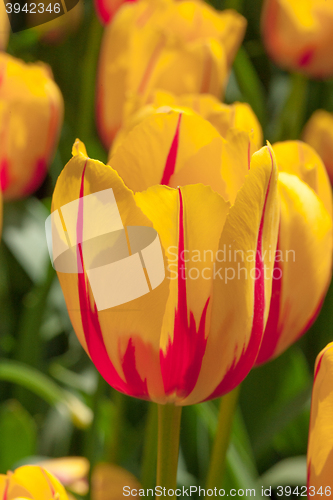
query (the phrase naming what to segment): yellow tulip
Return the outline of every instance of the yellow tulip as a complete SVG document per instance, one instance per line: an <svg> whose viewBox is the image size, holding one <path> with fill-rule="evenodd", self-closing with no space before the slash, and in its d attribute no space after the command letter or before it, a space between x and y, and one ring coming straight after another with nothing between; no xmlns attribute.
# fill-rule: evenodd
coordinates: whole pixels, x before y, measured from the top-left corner
<svg viewBox="0 0 333 500"><path fill-rule="evenodd" d="M332 476L333 464L333 348L333 343L330 343L321 351L316 360L315 369L315 373L312 396L309 436L307 457L308 475L308 498L320 499L331 496L333 488L333 480Z"/></svg>
<svg viewBox="0 0 333 500"><path fill-rule="evenodd" d="M330 179L331 183L333 183L333 114L323 110L316 110L306 124L303 134L303 140L315 149L323 161Z"/></svg>
<svg viewBox="0 0 333 500"><path fill-rule="evenodd" d="M281 208L279 236L276 257L270 311L257 364L265 362L277 356L298 339L310 326L318 314L331 279L332 255L332 197L330 184L322 161L311 147L299 141L287 141L273 145L279 172L278 182Z"/></svg>
<svg viewBox="0 0 333 500"><path fill-rule="evenodd" d="M103 143L108 148L122 123L125 101L133 95L140 96L145 102L154 89L163 89L179 95L186 93L210 93L220 98L224 90L231 64L244 34L246 22L242 16L231 10L218 12L204 2L190 0L179 2L171 0L143 0L139 2L124 4L113 21L106 27L100 54L97 87L97 123Z"/></svg>
<svg viewBox="0 0 333 500"><path fill-rule="evenodd" d="M327 78L333 76L333 62L332 55L333 33L332 27L333 21L333 3L326 0L265 0L263 7L261 23L263 39L267 52L276 63L285 69L301 72L316 78Z"/></svg>
<svg viewBox="0 0 333 500"><path fill-rule="evenodd" d="M29 499L34 500L49 500L53 499L64 500L68 500L68 497L64 488L56 478L42 467L30 465L26 465L18 468L13 472L9 472L5 475L0 474L0 498L7 500Z"/></svg>
<svg viewBox="0 0 333 500"><path fill-rule="evenodd" d="M237 102L230 105L222 103L214 96L207 94L187 94L178 97L168 92L158 90L153 93L151 98L145 106L141 107L136 99L126 104L126 112L123 126L117 134L113 142L109 154L110 158L117 148L122 142L128 133L133 127L152 114L160 111L164 111L166 106L176 110L182 110L188 113L195 112L210 122L224 138L230 128L234 128L245 131L249 134L253 134L253 141L258 147L262 147L263 137L262 130L259 121L249 105L246 103Z"/></svg>
<svg viewBox="0 0 333 500"><path fill-rule="evenodd" d="M86 495L88 492L88 474L90 465L88 460L83 457L60 457L62 458L45 459L37 464L45 469L59 480L64 487L72 492L82 496Z"/></svg>
<svg viewBox="0 0 333 500"><path fill-rule="evenodd" d="M128 471L116 465L104 463L98 463L94 468L92 472L91 485L91 492L90 496L92 500L121 500L124 496L124 487L126 488L125 492L130 492L126 496L138 496L138 492L141 487L137 479ZM87 495L89 490L88 485L88 474L90 465L87 459L83 457L63 457L61 458L49 459L39 463L40 465L59 480L63 486L71 492L82 496ZM74 498L69 493L69 499ZM130 493L134 490L132 495Z"/></svg>
<svg viewBox="0 0 333 500"><path fill-rule="evenodd" d="M78 140L74 145L72 157L57 180L52 202L53 261L58 274L73 327L82 345L103 377L116 389L129 395L162 403L188 405L219 396L231 390L243 380L255 362L269 308L274 260L269 261L269 248L276 248L278 221L277 174L274 156L269 146L251 155L251 140L245 132L231 130L225 140L211 124L199 116L171 112L151 116L130 132L107 166L87 156L84 146ZM138 225L141 232L152 234L153 243L140 246L134 235L138 233ZM138 293L139 280L146 286ZM144 259L144 269L138 254Z"/></svg>
<svg viewBox="0 0 333 500"><path fill-rule="evenodd" d="M4 53L0 53L1 86L0 87L0 184L2 188L4 199L12 199L25 196L36 190L42 182L46 174L48 165L56 147L63 117L63 100L60 90L53 80L50 68L42 63L32 64L27 64Z"/></svg>

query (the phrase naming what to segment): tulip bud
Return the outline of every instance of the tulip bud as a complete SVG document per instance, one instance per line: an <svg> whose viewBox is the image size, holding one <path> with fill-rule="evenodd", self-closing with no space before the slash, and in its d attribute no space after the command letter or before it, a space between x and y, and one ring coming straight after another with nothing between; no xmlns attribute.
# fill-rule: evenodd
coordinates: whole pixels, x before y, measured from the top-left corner
<svg viewBox="0 0 333 500"><path fill-rule="evenodd" d="M261 23L263 39L267 52L277 65L288 70L300 72L315 78L330 78L333 74L333 62L332 55L333 33L332 27L333 21L333 6L332 2L325 0L265 0L262 13Z"/></svg>
<svg viewBox="0 0 333 500"><path fill-rule="evenodd" d="M45 498L56 498L59 500L68 500L68 497L64 488L55 477L42 467L30 465L26 465L18 468L13 472L8 472L7 475L0 474L0 498L8 500L15 500L19 498L25 499L38 500Z"/></svg>
<svg viewBox="0 0 333 500"><path fill-rule="evenodd" d="M269 261L269 247L276 248L278 222L277 172L273 153L268 145L251 156L252 144L248 134L231 129L225 140L211 124L198 115L171 112L152 115L132 130L106 166L87 157L84 146L78 140L74 145L72 158L59 176L52 199L51 230L51 253L75 332L97 368L110 385L126 394L164 404L187 405L214 398L230 391L242 381L254 364L260 345L269 307L274 260Z"/></svg>
<svg viewBox="0 0 333 500"><path fill-rule="evenodd" d="M316 360L314 381L312 395L309 435L307 457L308 479L307 483L308 489L308 498L313 498L317 500L320 498L331 496L333 488L333 480L332 476L333 464L333 432L332 428L333 414L333 343L330 343L321 351Z"/></svg>
<svg viewBox="0 0 333 500"><path fill-rule="evenodd" d="M306 124L303 134L303 140L315 149L321 158L325 166L332 185L333 181L333 114L323 110L316 110Z"/></svg>
<svg viewBox="0 0 333 500"><path fill-rule="evenodd" d="M113 17L124 3L129 2L134 2L138 0L95 0L94 3L96 12L102 24L107 24L112 21Z"/></svg>
<svg viewBox="0 0 333 500"><path fill-rule="evenodd" d="M28 64L1 52L0 57L1 85L0 92L0 183L5 199L14 199L29 195L37 189L43 181L56 146L63 119L63 100L60 90L53 80L49 67L41 63L33 64Z"/></svg>
<svg viewBox="0 0 333 500"><path fill-rule="evenodd" d="M123 121L124 106L127 99L136 96L146 102L151 94L156 89L166 90L178 95L186 93L210 93L220 98L224 91L230 67L244 34L246 22L242 16L233 11L218 12L203 2L189 0L181 2L169 1L151 2L147 0L124 5L112 23L106 27L102 44L99 62L97 88L97 123L102 140L107 150Z"/></svg>
<svg viewBox="0 0 333 500"><path fill-rule="evenodd" d="M322 161L312 148L306 144L298 141L287 141L273 145L279 170L280 222L279 235L274 270L272 295L269 315L257 363L261 364L279 355L300 337L311 325L318 314L331 279L332 255L332 197L330 184Z"/></svg>

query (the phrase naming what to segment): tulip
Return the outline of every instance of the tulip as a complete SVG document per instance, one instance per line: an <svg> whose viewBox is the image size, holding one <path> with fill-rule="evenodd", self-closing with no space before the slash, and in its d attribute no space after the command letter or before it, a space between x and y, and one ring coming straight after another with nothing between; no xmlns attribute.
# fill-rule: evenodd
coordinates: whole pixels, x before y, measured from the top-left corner
<svg viewBox="0 0 333 500"><path fill-rule="evenodd" d="M137 104L135 98L133 103L127 102L127 111L128 117L124 122L123 126L116 136L113 142L109 154L110 158L130 130L148 116L161 110L164 111L166 106L176 110L182 110L185 112L196 112L211 123L224 138L230 128L236 128L253 135L253 141L258 147L262 146L263 138L262 130L259 122L251 107L246 103L236 102L230 105L222 103L214 96L207 94L191 94L183 95L178 97L168 92L162 91L156 91L147 105L136 110Z"/></svg>
<svg viewBox="0 0 333 500"><path fill-rule="evenodd" d="M279 173L278 181L281 209L279 236L274 270L272 295L269 315L257 364L265 362L279 355L300 337L311 325L318 314L331 279L332 255L332 198L331 189L324 165L319 157L311 147L299 141L287 141L273 145L277 161Z"/></svg>
<svg viewBox="0 0 333 500"><path fill-rule="evenodd" d="M315 367L315 374L312 395L309 436L307 457L308 479L307 483L308 489L308 498L320 499L319 498L331 496L333 488L332 470L333 468L333 431L332 427L333 415L333 343L329 343L317 356Z"/></svg>
<svg viewBox="0 0 333 500"><path fill-rule="evenodd" d="M50 161L57 143L63 117L63 100L59 89L53 80L49 67L41 63L33 64L27 64L2 52L0 58L1 79L0 100L0 183L5 199L13 199L25 196L36 190L44 179Z"/></svg>
<svg viewBox="0 0 333 500"><path fill-rule="evenodd" d="M106 27L100 54L97 87L97 123L104 146L108 149L116 133L122 124L125 101L132 96L139 96L145 103L154 89L160 89L172 92L178 95L186 93L210 93L220 98L224 91L230 67L244 34L246 22L242 16L231 10L219 12L201 1L187 1L177 2L170 0L156 2L144 1L124 4L113 21Z"/></svg>
<svg viewBox="0 0 333 500"><path fill-rule="evenodd" d="M263 8L261 21L263 40L267 51L270 56L279 66L292 71L300 72L315 78L327 78L333 76L333 62L332 55L333 33L332 29L333 19L333 6L332 2L325 0L265 0Z"/></svg>
<svg viewBox="0 0 333 500"><path fill-rule="evenodd" d="M247 133L231 130L229 139L223 139L212 125L199 116L171 112L152 115L130 133L110 161L109 167L88 157L83 144L77 141L73 149L73 156L58 178L52 201L52 216L53 260L61 285L72 324L80 342L105 380L116 389L126 394L164 404L187 405L217 397L231 390L242 381L254 364L259 348L270 301L271 277L274 261L270 262L268 249L276 246L278 222L277 174L273 153L268 145L250 157L251 143ZM140 229L141 233L152 235L148 243L134 238ZM144 255L145 272L138 256L138 250ZM84 238L92 243L92 232L96 237L93 244L83 242ZM242 260L242 254L252 258ZM129 256L128 241L132 250Z"/></svg>
<svg viewBox="0 0 333 500"><path fill-rule="evenodd" d="M8 15L6 12L6 10L4 2L0 2L0 50L4 50L6 49L8 40L10 27L9 22Z"/></svg>
<svg viewBox="0 0 333 500"><path fill-rule="evenodd" d="M138 0L95 0L94 5L95 3L95 9L99 19L102 24L107 24L112 21L113 17L124 3L129 2L134 2Z"/></svg>
<svg viewBox="0 0 333 500"><path fill-rule="evenodd" d="M116 465L104 463L98 463L94 468L92 472L91 485L91 500L118 500L124 496L123 488L125 487L134 493L125 496L137 496L137 492L141 487L137 479L128 471ZM90 465L87 459L83 457L61 457L63 458L48 459L38 464L58 479L64 487L72 492L82 496L87 495L89 490L88 485L88 474Z"/></svg>
<svg viewBox="0 0 333 500"><path fill-rule="evenodd" d="M50 15L49 12L44 11L44 12L29 13L27 22L28 26L31 25L40 36L41 39L44 43L54 45L63 42L69 34L74 33L78 28L81 23L84 13L83 1L81 0L71 9L67 13L46 22Z"/></svg>
<svg viewBox="0 0 333 500"><path fill-rule="evenodd" d="M83 496L88 493L88 483L89 461L83 457L62 457L60 458L47 459L37 463L58 479L65 488L79 495Z"/></svg>
<svg viewBox="0 0 333 500"><path fill-rule="evenodd" d="M333 183L333 114L323 110L315 111L306 125L303 134L303 140L315 149L323 161L329 176L331 183Z"/></svg>
<svg viewBox="0 0 333 500"><path fill-rule="evenodd" d="M64 488L55 477L42 467L30 465L26 465L18 468L13 472L8 472L7 475L0 474L0 497L5 500L29 499L33 500L37 500L55 498L59 500L68 500L66 492Z"/></svg>

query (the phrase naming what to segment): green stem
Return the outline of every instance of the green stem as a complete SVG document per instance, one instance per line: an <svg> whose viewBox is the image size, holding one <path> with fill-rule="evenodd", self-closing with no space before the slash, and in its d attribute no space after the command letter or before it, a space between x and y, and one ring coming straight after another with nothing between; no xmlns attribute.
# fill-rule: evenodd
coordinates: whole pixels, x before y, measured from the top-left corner
<svg viewBox="0 0 333 500"><path fill-rule="evenodd" d="M92 424L88 430L85 435L84 451L84 455L88 460L90 465L89 472L88 480L89 484L89 489L87 494L84 498L85 500L89 500L91 493L91 480L93 469L95 465L100 458L98 450L99 446L97 446L98 442L98 423L100 412L100 405L101 399L105 391L107 383L98 372L98 381L96 390L93 396L92 407L93 415L94 415L93 419Z"/></svg>
<svg viewBox="0 0 333 500"><path fill-rule="evenodd" d="M233 9L241 13L242 12L243 0L225 0L223 7L223 9Z"/></svg>
<svg viewBox="0 0 333 500"><path fill-rule="evenodd" d="M278 120L276 129L276 133L274 138L274 142L288 139L289 140L294 140L299 138L304 121L306 109L308 85L308 81L306 77L298 73L291 74L291 87L289 95Z"/></svg>
<svg viewBox="0 0 333 500"><path fill-rule="evenodd" d="M113 422L112 437L108 449L107 454L110 463L119 464L121 460L120 453L122 449L123 437L123 432L124 416L127 396L114 389L112 391L113 397L113 401L115 405L115 417Z"/></svg>
<svg viewBox="0 0 333 500"><path fill-rule="evenodd" d="M240 384L231 392L221 398L220 408L216 434L212 452L206 485L207 489L213 489L219 486L223 477L226 460L226 455L229 443L234 414L237 404L240 388Z"/></svg>
<svg viewBox="0 0 333 500"><path fill-rule="evenodd" d="M49 292L55 276L55 272L50 262L48 267L44 281L33 286L25 298L19 327L17 348L15 354L16 360L34 367L40 367L42 358L41 347L41 343L39 337L39 332L42 324L43 316Z"/></svg>
<svg viewBox="0 0 333 500"><path fill-rule="evenodd" d="M168 498L176 498L167 495L167 491L171 489L175 490L177 486L177 473L179 449L179 440L180 432L181 412L182 408L171 404L167 405L158 405L158 443L157 466L157 478L156 485L166 489L164 496L168 496Z"/></svg>
<svg viewBox="0 0 333 500"><path fill-rule="evenodd" d="M157 428L157 405L154 403L149 403L149 406L146 423L144 444L142 461L141 476L141 483L144 489L153 488L155 484L156 474L156 444L158 431Z"/></svg>
<svg viewBox="0 0 333 500"><path fill-rule="evenodd" d="M251 60L245 48L244 47L240 47L233 63L233 68L236 78L238 86L243 96L244 100L250 104L254 112L258 118L262 126L265 127L266 120L265 93L263 85Z"/></svg>
<svg viewBox="0 0 333 500"><path fill-rule="evenodd" d="M98 57L103 29L93 9L90 15L91 19L87 39L87 46L84 58L82 64L81 90L79 106L79 114L77 134L80 139L84 141L89 140L93 127L94 121L95 95L96 81L96 76Z"/></svg>

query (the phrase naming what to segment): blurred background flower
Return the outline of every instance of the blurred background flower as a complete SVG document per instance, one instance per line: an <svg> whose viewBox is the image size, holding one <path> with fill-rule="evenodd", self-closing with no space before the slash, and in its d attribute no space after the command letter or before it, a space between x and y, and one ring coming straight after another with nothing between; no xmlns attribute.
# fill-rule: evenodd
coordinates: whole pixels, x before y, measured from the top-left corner
<svg viewBox="0 0 333 500"><path fill-rule="evenodd" d="M224 92L232 62L244 35L246 20L236 12L230 10L219 12L203 2L189 1L184 2L166 1L157 2L141 1L123 6L114 20L105 29L100 53L97 86L97 123L101 138L106 148L110 147L111 142L122 123L125 100L133 94L144 103L154 89L161 89L173 92L177 95L188 93L208 93L221 97Z"/></svg>
<svg viewBox="0 0 333 500"><path fill-rule="evenodd" d="M34 500L39 500L43 498L57 498L60 500L68 500L68 499L65 489L55 477L42 467L30 465L26 465L18 468L13 472L9 471L6 475L0 475L0 491L1 497L7 500L14 500L20 498L28 498Z"/></svg>
<svg viewBox="0 0 333 500"><path fill-rule="evenodd" d="M138 0L96 0L94 1L96 12L100 20L103 24L107 24L112 20L114 16L122 5L127 2L134 2Z"/></svg>
<svg viewBox="0 0 333 500"><path fill-rule="evenodd" d="M60 90L53 80L52 71L48 66L41 63L27 64L4 53L0 53L0 62L1 83L0 92L0 181L3 194L5 199L14 199L29 195L39 187L45 178L48 167L56 148L63 119L63 100Z"/></svg>
<svg viewBox="0 0 333 500"><path fill-rule="evenodd" d="M330 343L319 353L316 362L312 397L310 423L308 450L307 456L309 497L317 499L323 496L331 496L333 485L332 475L331 473L333 465L333 431L332 427L333 407L333 343Z"/></svg>
<svg viewBox="0 0 333 500"><path fill-rule="evenodd" d="M333 64L331 56L331 49L333 41L332 25L333 21L333 6L331 2L324 0L306 0L302 1L296 0L264 0L261 23L263 38L267 52L278 65L290 71L299 71L311 77L318 78L330 78L333 74Z"/></svg>
<svg viewBox="0 0 333 500"><path fill-rule="evenodd" d="M333 114L323 110L316 110L305 125L303 133L303 140L315 149L323 161L332 185L333 181Z"/></svg>

